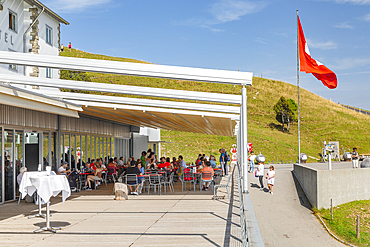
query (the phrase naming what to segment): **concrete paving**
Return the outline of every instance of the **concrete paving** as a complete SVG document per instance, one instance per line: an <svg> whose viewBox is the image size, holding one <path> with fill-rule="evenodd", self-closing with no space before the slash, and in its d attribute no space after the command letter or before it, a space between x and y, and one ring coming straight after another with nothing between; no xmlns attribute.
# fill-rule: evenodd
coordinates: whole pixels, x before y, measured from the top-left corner
<svg viewBox="0 0 370 247"><path fill-rule="evenodd" d="M241 246L240 233L239 203L237 187L234 187L232 200L229 200L225 189L220 189L218 195L225 198L220 200L212 200L213 195L212 191L195 191L188 191L181 192L181 183L176 183L174 194L156 195L145 193L139 196L130 196L128 201L115 201L112 192L112 183L106 191L104 186L98 191L85 191L73 194L65 203L61 203L61 197L52 198L51 209L51 226L63 228L55 234L49 232L33 233L33 231L45 225L45 220L41 218L28 219L26 216L33 214L37 211L37 205L22 202L18 207L15 202L0 205L0 246L134 246ZM226 182L228 178L223 178L222 183Z"/></svg>
<svg viewBox="0 0 370 247"><path fill-rule="evenodd" d="M324 246L344 246L330 236L312 213L308 202L292 174L293 165L275 165L276 176L273 196L268 192L266 179L264 179L265 191L260 191L258 178L254 178L254 174L250 173L248 177L250 186L250 194L255 212L264 242L265 246L280 246L284 247L289 246L311 247ZM265 175L267 171L268 165L265 165Z"/></svg>
<svg viewBox="0 0 370 247"><path fill-rule="evenodd" d="M332 162L332 168L333 170L340 169L353 169L352 167L352 163L351 161L347 161L345 162ZM317 170L328 170L328 164L327 162L325 163L306 163L301 165L316 169ZM360 166L361 162L361 160L359 163ZM358 169L360 169L359 167Z"/></svg>

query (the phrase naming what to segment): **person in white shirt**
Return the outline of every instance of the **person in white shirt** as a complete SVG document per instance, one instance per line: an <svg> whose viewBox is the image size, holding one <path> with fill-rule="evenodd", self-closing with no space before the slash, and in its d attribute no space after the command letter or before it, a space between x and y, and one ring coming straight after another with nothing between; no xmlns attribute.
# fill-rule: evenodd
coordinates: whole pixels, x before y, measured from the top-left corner
<svg viewBox="0 0 370 247"><path fill-rule="evenodd" d="M273 196L273 188L274 184L275 176L274 166L271 165L269 168L269 170L266 175L266 179L268 179L268 185L269 191Z"/></svg>
<svg viewBox="0 0 370 247"><path fill-rule="evenodd" d="M260 185L260 190L262 191L264 188L263 182L264 172L264 163L262 162L258 162L257 173L258 174L256 174L259 179Z"/></svg>
<svg viewBox="0 0 370 247"><path fill-rule="evenodd" d="M58 168L58 174L67 175L68 172L70 172L70 168L69 170L66 170L68 163L66 162L62 162L61 166Z"/></svg>
<svg viewBox="0 0 370 247"><path fill-rule="evenodd" d="M20 185L23 177L24 173L27 172L27 168L25 167L21 167L20 170L20 172L18 176L17 177L17 181L18 185Z"/></svg>
<svg viewBox="0 0 370 247"><path fill-rule="evenodd" d="M252 173L254 172L254 168L256 167L254 167L256 156L252 150L249 157L250 169L249 167L249 172L253 172Z"/></svg>

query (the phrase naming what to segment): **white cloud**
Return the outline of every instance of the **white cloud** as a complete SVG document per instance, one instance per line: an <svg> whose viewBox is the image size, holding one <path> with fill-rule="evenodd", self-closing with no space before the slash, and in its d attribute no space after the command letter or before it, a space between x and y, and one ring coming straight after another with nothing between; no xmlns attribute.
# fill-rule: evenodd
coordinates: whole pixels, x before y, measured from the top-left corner
<svg viewBox="0 0 370 247"><path fill-rule="evenodd" d="M53 10L57 12L78 12L91 7L95 7L104 4L108 3L112 0L62 0L64 1L58 0L50 0L48 1L43 1L44 4L49 7Z"/></svg>
<svg viewBox="0 0 370 247"><path fill-rule="evenodd" d="M307 44L309 48L315 48L324 50L337 49L337 44L331 41L323 42L319 42L313 41L309 39L307 39Z"/></svg>
<svg viewBox="0 0 370 247"><path fill-rule="evenodd" d="M368 65L370 64L370 58L344 58L346 59L337 60L337 61L335 65L331 65L330 67L335 70L343 70L348 69L357 68Z"/></svg>
<svg viewBox="0 0 370 247"><path fill-rule="evenodd" d="M231 21L238 20L243 16L247 14L249 14L260 11L266 4L263 2L256 2L236 0L219 0L218 2L214 3L211 7L209 11L213 15L215 19L214 21L217 23L223 23Z"/></svg>
<svg viewBox="0 0 370 247"><path fill-rule="evenodd" d="M213 28L209 26L205 25L201 25L201 27L206 28L214 32L222 32L226 30L215 28Z"/></svg>
<svg viewBox="0 0 370 247"><path fill-rule="evenodd" d="M176 24L206 28L214 32L221 32L226 30L212 27L215 25L225 23L227 22L240 20L242 16L260 11L262 9L266 6L266 3L262 1L235 0L219 0L212 4L208 10L212 17L207 18L201 17L194 17Z"/></svg>
<svg viewBox="0 0 370 247"><path fill-rule="evenodd" d="M263 38L257 38L253 40L255 41L262 44L268 44L268 40L267 40Z"/></svg>
<svg viewBox="0 0 370 247"><path fill-rule="evenodd" d="M367 15L362 18L366 21L369 21L370 23L370 14Z"/></svg>
<svg viewBox="0 0 370 247"><path fill-rule="evenodd" d="M348 20L347 22L344 22L334 25L334 27L344 29L354 29L355 27L349 24Z"/></svg>

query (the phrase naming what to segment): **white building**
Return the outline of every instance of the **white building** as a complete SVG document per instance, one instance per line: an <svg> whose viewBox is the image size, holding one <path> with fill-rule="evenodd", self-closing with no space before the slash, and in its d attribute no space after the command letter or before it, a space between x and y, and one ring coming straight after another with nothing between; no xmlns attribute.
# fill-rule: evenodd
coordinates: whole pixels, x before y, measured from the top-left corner
<svg viewBox="0 0 370 247"><path fill-rule="evenodd" d="M59 56L60 38L60 24L70 25L69 23L37 0L0 0L0 31L0 50L7 51L29 53ZM32 67L28 67L13 65L0 65L1 73L18 73L29 76L48 78L59 78L59 71L54 69Z"/></svg>

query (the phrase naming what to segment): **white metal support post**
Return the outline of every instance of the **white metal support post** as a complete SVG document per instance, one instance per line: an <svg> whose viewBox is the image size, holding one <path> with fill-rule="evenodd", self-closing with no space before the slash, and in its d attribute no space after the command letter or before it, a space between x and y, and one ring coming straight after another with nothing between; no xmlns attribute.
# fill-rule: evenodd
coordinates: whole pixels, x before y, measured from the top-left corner
<svg viewBox="0 0 370 247"><path fill-rule="evenodd" d="M247 149L248 149L247 144L248 143L247 138L247 92L245 86L246 85L243 85L242 92L242 98L241 117L242 123L241 127L242 139L242 144L241 146L242 152L241 154L243 155L242 160L243 171L244 193L249 193L248 184L248 161L247 163L248 158L248 154Z"/></svg>

